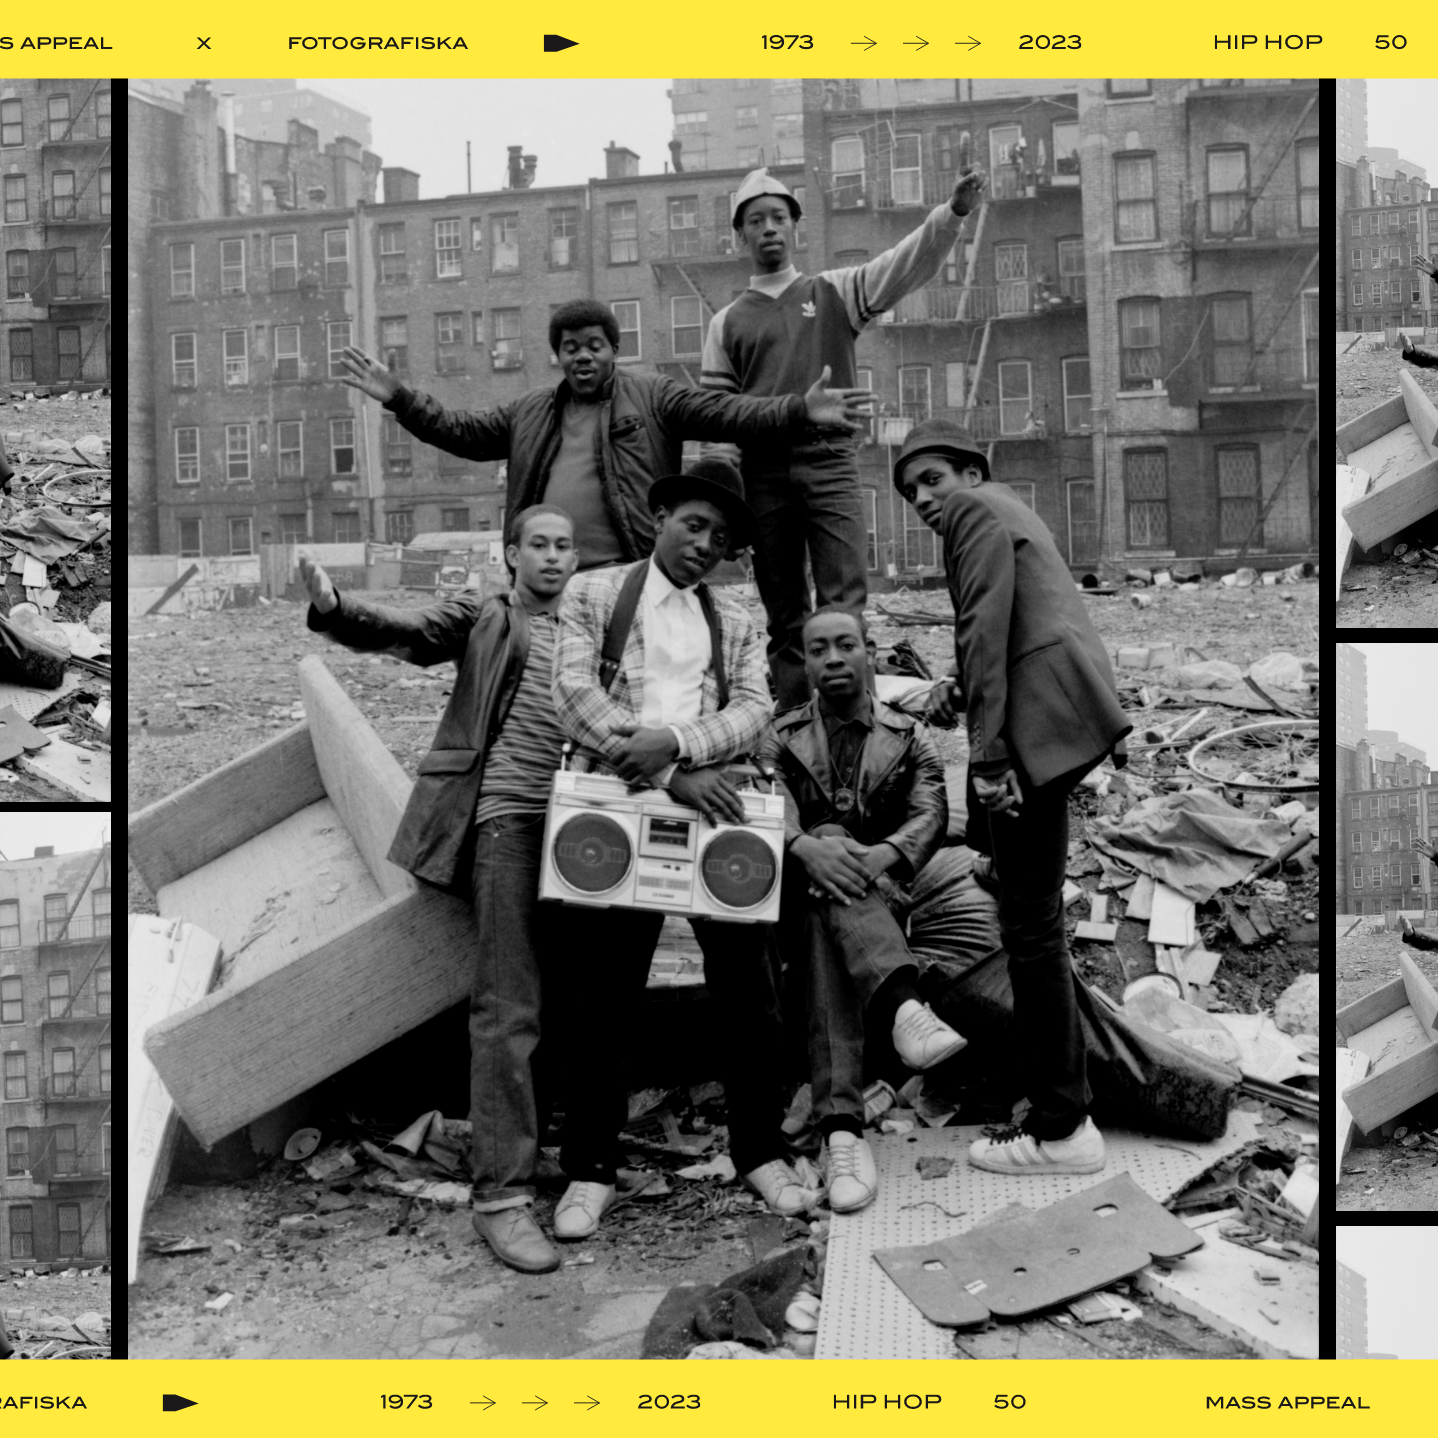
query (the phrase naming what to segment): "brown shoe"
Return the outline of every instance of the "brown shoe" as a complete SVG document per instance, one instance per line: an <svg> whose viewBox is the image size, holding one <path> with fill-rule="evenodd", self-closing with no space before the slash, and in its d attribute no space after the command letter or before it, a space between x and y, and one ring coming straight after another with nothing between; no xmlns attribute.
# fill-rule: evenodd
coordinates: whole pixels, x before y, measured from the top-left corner
<svg viewBox="0 0 1438 1438"><path fill-rule="evenodd" d="M472 1221L476 1232L488 1245L499 1260L512 1268L525 1273L543 1273L552 1271L560 1267L560 1255L545 1236L533 1216L528 1203L496 1211L472 1211Z"/></svg>

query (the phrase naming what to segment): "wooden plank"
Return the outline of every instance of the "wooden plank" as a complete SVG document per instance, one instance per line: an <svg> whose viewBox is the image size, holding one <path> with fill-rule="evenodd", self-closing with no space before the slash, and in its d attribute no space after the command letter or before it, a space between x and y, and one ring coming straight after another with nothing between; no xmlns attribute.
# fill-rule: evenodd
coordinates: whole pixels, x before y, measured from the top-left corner
<svg viewBox="0 0 1438 1438"><path fill-rule="evenodd" d="M1384 1018L1404 1008L1408 1003L1405 985L1400 977L1366 995L1338 1012L1335 1021L1338 1031L1346 1040L1377 1023Z"/></svg>
<svg viewBox="0 0 1438 1438"><path fill-rule="evenodd" d="M411 782L317 655L301 660L299 671L302 696L326 793L341 815L346 828L385 898L414 892L418 886L413 877L386 858L412 787Z"/></svg>
<svg viewBox="0 0 1438 1438"><path fill-rule="evenodd" d="M217 939L192 925L151 915L129 916L127 972L129 1038L127 1079L129 1144L127 1218L129 1282L135 1282L139 1245L146 1206L165 1187L175 1135L174 1105L144 1051L143 1036L154 1023L200 999L208 992L220 961L221 949Z"/></svg>
<svg viewBox="0 0 1438 1438"><path fill-rule="evenodd" d="M1438 1019L1438 995L1409 955L1403 953L1400 957L1400 965L1406 997L1417 1018L1431 1042L1435 1037L1435 1023Z"/></svg>
<svg viewBox="0 0 1438 1438"><path fill-rule="evenodd" d="M1337 428L1336 439L1340 452L1345 456L1351 456L1357 450L1398 426L1407 422L1407 408L1401 392Z"/></svg>
<svg viewBox="0 0 1438 1438"><path fill-rule="evenodd" d="M1438 459L1430 461L1400 477L1385 488L1378 489L1343 506L1342 517L1360 547L1370 549L1428 516L1438 508Z"/></svg>
<svg viewBox="0 0 1438 1438"><path fill-rule="evenodd" d="M1353 545L1352 533L1343 517L1343 510L1346 504L1360 498L1366 493L1368 486L1368 473L1360 468L1349 468L1340 465L1337 470L1337 481L1335 489L1336 514L1335 529L1336 540L1335 585L1335 601L1341 599L1343 576L1351 562Z"/></svg>
<svg viewBox="0 0 1438 1438"><path fill-rule="evenodd" d="M167 602L178 593L193 577L199 573L199 566L192 564L181 576L171 583L146 611L146 615L152 615L158 613Z"/></svg>
<svg viewBox="0 0 1438 1438"><path fill-rule="evenodd" d="M1397 1117L1438 1092L1438 1044L1426 1043L1414 1052L1383 1070L1348 1088L1343 1096L1355 1123L1366 1133ZM1414 1018L1414 1027L1421 1033L1421 1027Z"/></svg>
<svg viewBox="0 0 1438 1438"><path fill-rule="evenodd" d="M1353 1118L1344 1098L1346 1089L1366 1076L1368 1071L1368 1059L1366 1055L1347 1048L1336 1049L1336 1061L1334 1075L1336 1130L1334 1150L1334 1184L1341 1181L1343 1159L1351 1145L1353 1130Z"/></svg>
<svg viewBox="0 0 1438 1438"><path fill-rule="evenodd" d="M14 759L15 766L20 772L49 783L82 803L103 805L108 809L111 802L111 755L104 751L91 751L56 737L45 748L33 753L25 753Z"/></svg>
<svg viewBox="0 0 1438 1438"><path fill-rule="evenodd" d="M271 956L199 1003L150 1029L146 1051L171 1093L182 1117L202 1143L210 1144L467 997L477 936L469 908L456 898L426 889L388 899L315 948Z"/></svg>
<svg viewBox="0 0 1438 1438"><path fill-rule="evenodd" d="M1106 894L1095 893L1090 896L1090 909L1089 922L1100 925L1107 923L1108 919L1107 907L1108 901Z"/></svg>
<svg viewBox="0 0 1438 1438"><path fill-rule="evenodd" d="M129 817L129 856L153 893L258 835L325 795L308 728L301 724Z"/></svg>
<svg viewBox="0 0 1438 1438"><path fill-rule="evenodd" d="M1152 906L1155 882L1152 876L1147 874L1140 874L1127 896L1126 909L1127 917L1140 920L1150 920L1152 916Z"/></svg>
<svg viewBox="0 0 1438 1438"><path fill-rule="evenodd" d="M1078 923L1074 932L1074 939L1112 943L1117 937L1117 923L1098 923L1085 920Z"/></svg>
<svg viewBox="0 0 1438 1438"><path fill-rule="evenodd" d="M1154 891L1148 940L1151 944L1186 949L1195 941L1195 904L1162 882L1156 882Z"/></svg>
<svg viewBox="0 0 1438 1438"><path fill-rule="evenodd" d="M1438 409L1417 382L1415 376L1407 369L1400 372L1400 393L1404 402L1406 415L1420 441L1427 451L1430 458L1438 458Z"/></svg>

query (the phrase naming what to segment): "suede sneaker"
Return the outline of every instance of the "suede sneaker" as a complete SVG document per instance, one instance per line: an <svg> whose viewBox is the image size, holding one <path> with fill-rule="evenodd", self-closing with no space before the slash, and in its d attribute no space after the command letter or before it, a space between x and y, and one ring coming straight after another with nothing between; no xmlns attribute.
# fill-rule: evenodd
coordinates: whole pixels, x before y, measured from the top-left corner
<svg viewBox="0 0 1438 1438"><path fill-rule="evenodd" d="M931 1068L958 1053L966 1046L967 1040L940 1019L929 1006L910 998L900 1005L896 1013L892 1034L893 1045L901 1060L912 1070L921 1071Z"/></svg>
<svg viewBox="0 0 1438 1438"><path fill-rule="evenodd" d="M874 1200L877 1192L877 1174L874 1156L867 1140L846 1131L830 1134L827 1146L828 1199L831 1210L836 1213L849 1213L861 1210Z"/></svg>
<svg viewBox="0 0 1438 1438"><path fill-rule="evenodd" d="M970 1145L968 1158L971 1165L989 1171L1008 1174L1048 1173L1073 1175L1097 1173L1105 1166L1104 1140L1090 1118L1086 1119L1069 1137L1058 1140L1040 1140L1022 1131L1002 1140L982 1138Z"/></svg>
<svg viewBox="0 0 1438 1438"><path fill-rule="evenodd" d="M556 1209L554 1228L555 1238L566 1241L574 1241L592 1236L598 1229L603 1215L616 1201L616 1186L593 1182L577 1181L569 1184Z"/></svg>

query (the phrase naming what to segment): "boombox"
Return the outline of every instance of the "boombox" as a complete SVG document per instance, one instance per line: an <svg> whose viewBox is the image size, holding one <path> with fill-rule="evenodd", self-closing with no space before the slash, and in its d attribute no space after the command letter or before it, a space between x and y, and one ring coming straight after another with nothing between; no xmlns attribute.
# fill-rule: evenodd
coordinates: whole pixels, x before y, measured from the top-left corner
<svg viewBox="0 0 1438 1438"><path fill-rule="evenodd" d="M735 921L773 922L778 918L784 839L784 801L780 794L740 789L746 815L745 823L711 825L698 811L674 802L662 788L631 791L624 781L609 775L562 769L555 774L547 817L539 897L573 904L624 908Z"/></svg>

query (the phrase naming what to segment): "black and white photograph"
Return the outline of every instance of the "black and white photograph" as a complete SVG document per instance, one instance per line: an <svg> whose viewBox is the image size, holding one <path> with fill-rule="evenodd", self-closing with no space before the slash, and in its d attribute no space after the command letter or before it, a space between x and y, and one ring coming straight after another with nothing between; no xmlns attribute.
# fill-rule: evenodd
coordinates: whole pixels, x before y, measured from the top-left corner
<svg viewBox="0 0 1438 1438"><path fill-rule="evenodd" d="M131 1082L128 1355L141 1358L526 1359L1315 1358L1319 1357L1317 395L1319 81L1174 79L160 80L128 80Z"/></svg>
<svg viewBox="0 0 1438 1438"><path fill-rule="evenodd" d="M1438 1259L1438 1233L1430 1226L1405 1225L1363 1226L1339 1226L1335 1258L1336 1290L1335 1357L1342 1359L1431 1359L1438 1357L1428 1299L1423 1287L1411 1281L1415 1268L1426 1272L1428 1264Z"/></svg>

